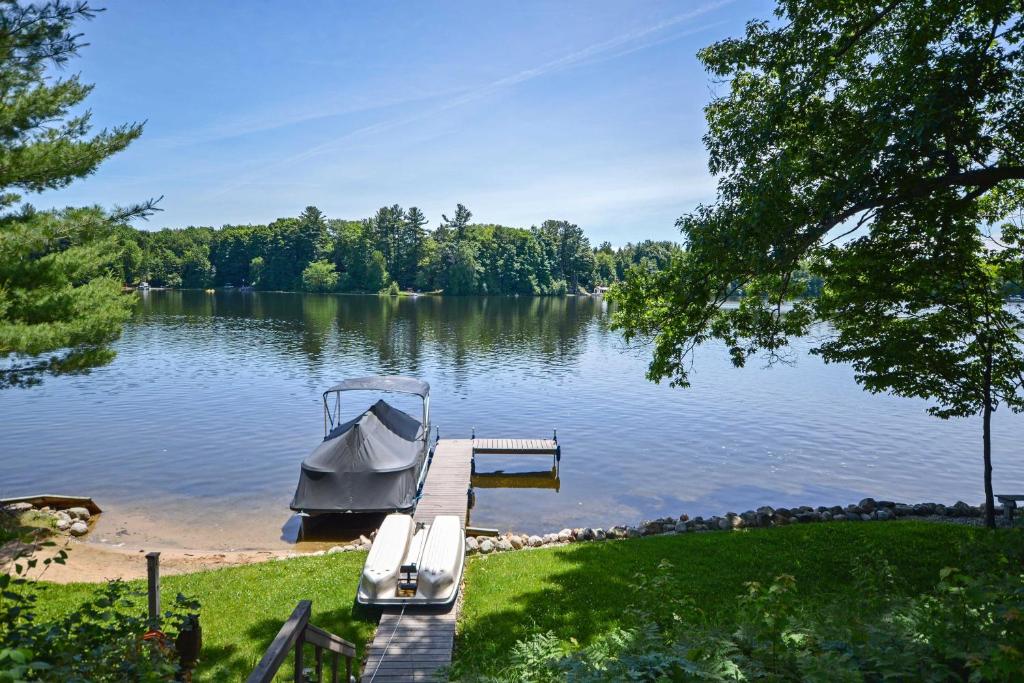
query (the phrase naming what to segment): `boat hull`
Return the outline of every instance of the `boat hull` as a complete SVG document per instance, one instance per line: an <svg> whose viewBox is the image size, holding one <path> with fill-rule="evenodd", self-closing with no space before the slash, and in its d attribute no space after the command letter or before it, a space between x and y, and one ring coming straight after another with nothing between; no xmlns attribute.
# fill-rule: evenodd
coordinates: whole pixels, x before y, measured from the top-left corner
<svg viewBox="0 0 1024 683"><path fill-rule="evenodd" d="M438 516L431 525L417 529L409 536L410 517L403 515L390 515L381 526L367 559L357 592L356 601L362 605L385 606L427 606L444 607L452 605L457 598L464 572L465 560L465 533L457 516ZM397 589L402 579L400 566L417 564L417 576L415 594L401 595Z"/></svg>

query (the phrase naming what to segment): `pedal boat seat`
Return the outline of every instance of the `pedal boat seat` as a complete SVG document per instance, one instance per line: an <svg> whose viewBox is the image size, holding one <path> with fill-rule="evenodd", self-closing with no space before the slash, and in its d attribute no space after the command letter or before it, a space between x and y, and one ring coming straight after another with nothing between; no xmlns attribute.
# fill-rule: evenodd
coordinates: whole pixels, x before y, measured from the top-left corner
<svg viewBox="0 0 1024 683"><path fill-rule="evenodd" d="M400 568L406 555L414 530L414 524L411 516L403 514L390 514L384 520L377 533L364 566L360 584L363 593L370 599L394 597L398 584Z"/></svg>

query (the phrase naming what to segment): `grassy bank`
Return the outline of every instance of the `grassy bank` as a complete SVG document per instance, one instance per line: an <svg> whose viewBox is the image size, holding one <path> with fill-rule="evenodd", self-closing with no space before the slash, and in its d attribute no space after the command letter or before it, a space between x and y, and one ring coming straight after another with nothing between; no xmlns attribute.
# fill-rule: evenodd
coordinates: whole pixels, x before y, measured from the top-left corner
<svg viewBox="0 0 1024 683"><path fill-rule="evenodd" d="M701 616L710 623L729 623L746 581L769 581L782 573L795 576L801 600L809 604L845 604L853 615L858 609L857 570L884 559L895 572L893 590L911 596L933 589L942 567L961 565L966 544L975 556L1021 540L1021 532L990 533L970 527L914 522L806 525L728 533L672 535L473 557L468 562L465 599L456 651L458 666L492 673L500 669L514 643L536 632L553 631L558 638L584 645L619 622L625 610L636 603L638 576L651 575L665 559L671 564L672 592L692 599ZM247 674L299 599L312 599L314 623L358 644L360 651L374 629L372 617L354 608L353 598L365 553L347 553L277 562L164 578L163 587L168 600L178 590L201 600L205 644L198 680L236 680ZM95 588L89 584L49 585L41 601L44 614L71 610Z"/></svg>
<svg viewBox="0 0 1024 683"><path fill-rule="evenodd" d="M357 552L316 557L299 558L163 578L161 584L163 600L168 602L179 592L200 599L203 634L203 654L196 680L207 681L244 680L298 602L303 599L312 599L312 623L355 643L360 650L374 632L376 620L365 611L354 609L354 596L365 553ZM48 584L40 600L40 616L73 610L95 590L95 584ZM142 590L146 589L144 582L132 582ZM73 552L68 561L73 567Z"/></svg>
<svg viewBox="0 0 1024 683"><path fill-rule="evenodd" d="M1020 531L993 534L973 527L919 522L839 523L795 526L742 532L658 536L627 541L576 544L559 548L472 558L467 568L467 592L455 660L463 670L496 673L517 641L536 633L551 631L560 639L585 645L621 622L624 612L644 598L657 600L657 596L638 596L636 586L641 577L650 577L663 560L669 561L673 597L691 598L702 622L722 625L730 623L746 581L768 582L785 573L794 576L801 601L808 606L819 604L841 605L851 615L859 614L858 567L870 570L884 559L897 577L891 589L909 597L934 589L942 567L959 565L1012 543L1021 544Z"/></svg>

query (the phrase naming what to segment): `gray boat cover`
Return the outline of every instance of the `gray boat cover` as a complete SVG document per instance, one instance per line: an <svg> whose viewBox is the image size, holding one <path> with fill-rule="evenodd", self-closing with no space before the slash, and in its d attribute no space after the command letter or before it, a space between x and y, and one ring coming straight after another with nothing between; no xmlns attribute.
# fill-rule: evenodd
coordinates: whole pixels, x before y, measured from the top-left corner
<svg viewBox="0 0 1024 683"><path fill-rule="evenodd" d="M418 482L427 455L425 430L419 421L381 399L360 416L336 427L302 464L297 488L290 506L292 510L308 512L376 512L406 510L414 506Z"/></svg>

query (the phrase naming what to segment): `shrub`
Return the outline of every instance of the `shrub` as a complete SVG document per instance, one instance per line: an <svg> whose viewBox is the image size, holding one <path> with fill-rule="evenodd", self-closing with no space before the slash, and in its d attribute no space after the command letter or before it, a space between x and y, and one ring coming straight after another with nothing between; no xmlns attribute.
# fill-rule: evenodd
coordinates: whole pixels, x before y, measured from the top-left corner
<svg viewBox="0 0 1024 683"><path fill-rule="evenodd" d="M162 618L163 633L150 631L142 593L135 591L125 582L114 581L103 587L75 612L48 622L40 621L35 614L35 605L39 592L46 589L24 575L38 565L33 558L23 564L17 562L14 575L0 573L0 683L13 683L21 681L87 681L101 683L119 681L172 681L178 675L179 669L173 643L177 635L191 627L190 613L196 613L199 604L179 594ZM66 555L62 550L53 561L63 563Z"/></svg>
<svg viewBox="0 0 1024 683"><path fill-rule="evenodd" d="M381 290L381 294L389 296L399 296L401 293L398 283L392 280L389 285L385 288Z"/></svg>
<svg viewBox="0 0 1024 683"><path fill-rule="evenodd" d="M304 290L310 292L329 292L334 291L337 287L339 279L339 275L333 263L325 260L317 260L309 263L302 273L302 285Z"/></svg>

